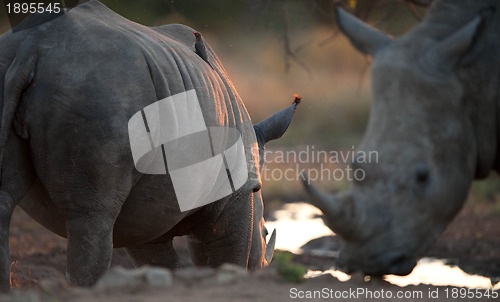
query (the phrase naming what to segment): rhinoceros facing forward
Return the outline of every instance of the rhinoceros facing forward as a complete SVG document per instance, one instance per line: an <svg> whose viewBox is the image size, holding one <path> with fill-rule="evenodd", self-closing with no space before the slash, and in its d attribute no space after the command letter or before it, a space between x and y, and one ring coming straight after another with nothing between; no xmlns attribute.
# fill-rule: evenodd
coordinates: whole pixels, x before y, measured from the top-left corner
<svg viewBox="0 0 500 302"><path fill-rule="evenodd" d="M500 65L500 2L496 0L471 0L465 1L441 0L434 3L423 21L410 32L394 40L341 10L338 13L339 26L359 51L373 56L371 76L372 82L372 105L368 127L359 150L365 152L374 150L378 152L378 163L368 163L354 159L353 168L364 170L366 177L353 183L351 190L335 195L325 194L306 184L311 196L311 201L324 211L326 221L331 228L346 240L338 262L348 271L361 271L371 275L390 274L409 274L416 263L461 208L473 179L484 177L491 171L500 169L499 145Z"/></svg>
<svg viewBox="0 0 500 302"><path fill-rule="evenodd" d="M216 266L228 262L251 268L268 265L275 243L266 248L260 175L264 145L267 141L278 138L285 132L293 115L296 103L253 127L244 106L217 57L205 42L209 64L195 52L193 29L180 25L169 25L152 28L143 26L122 18L97 1L92 1L37 26L5 34L0 37L0 103L3 110L0 137L1 182L0 191L0 286L5 289L9 286L8 230L13 209L18 205L37 221L55 233L68 238L67 275L71 282L80 285L90 285L109 268L113 247L125 247L135 265L150 264L176 268L179 263L171 242L174 236L191 235L191 252L196 264Z"/></svg>

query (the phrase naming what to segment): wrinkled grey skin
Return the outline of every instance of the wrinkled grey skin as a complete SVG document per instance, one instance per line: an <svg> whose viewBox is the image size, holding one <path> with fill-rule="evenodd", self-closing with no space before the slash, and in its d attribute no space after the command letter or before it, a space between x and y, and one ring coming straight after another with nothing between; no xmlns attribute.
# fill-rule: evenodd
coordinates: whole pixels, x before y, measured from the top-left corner
<svg viewBox="0 0 500 302"><path fill-rule="evenodd" d="M265 230L263 225L260 171L263 159L260 155L267 141L278 138L286 131L294 111L295 104L253 127L248 114L219 60L205 41L213 69L194 52L194 29L180 25L169 25L151 28L134 23L117 15L96 0L73 9L68 13L36 27L15 33L9 32L0 37L0 103L3 110L0 137L0 152L2 173L0 191L0 287L5 290L9 285L8 230L13 209L18 205L37 221L55 233L68 238L67 275L71 282L78 285L91 285L108 269L113 247L125 247L135 265L149 264L176 268L179 264L172 242L173 236L190 235L190 251L197 264L216 266L228 262L252 269L267 265L272 256L275 234L266 253ZM242 133L249 174L247 183L232 195L200 208L180 213L169 175L144 175L135 170L131 152L127 124L131 116L146 106L163 98L195 88L207 127L219 126L234 127Z"/></svg>
<svg viewBox="0 0 500 302"><path fill-rule="evenodd" d="M500 82L500 42L500 3L496 1L460 1L446 0L435 2L422 22L407 34L394 40L343 11L338 11L339 25L357 49L373 57L372 71L372 105L368 127L359 148L362 152L378 151L378 163L365 163L355 159L352 169L363 169L366 174L365 180L353 183L349 191L334 195L323 193L305 183L313 203L323 210L328 226L345 240L338 262L346 271L361 271L370 275L394 274L405 275L410 273L418 260L462 207L473 179L485 177L490 171L499 169L499 123L498 114Z"/></svg>

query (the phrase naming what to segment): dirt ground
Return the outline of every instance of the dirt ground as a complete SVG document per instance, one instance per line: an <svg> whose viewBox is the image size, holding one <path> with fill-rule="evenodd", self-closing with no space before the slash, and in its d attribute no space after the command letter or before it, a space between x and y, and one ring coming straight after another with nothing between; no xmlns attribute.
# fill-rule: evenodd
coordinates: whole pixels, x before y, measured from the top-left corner
<svg viewBox="0 0 500 302"><path fill-rule="evenodd" d="M66 240L51 233L40 226L20 210L16 210L12 222L10 239L11 267L11 281L14 292L8 295L0 296L0 301L168 301L256 301L303 301L316 290L317 299L349 301L435 301L435 294L439 295L438 301L468 301L457 296L453 300L452 293L453 288L422 285L401 288L379 279L367 279L360 275L353 275L349 281L343 283L329 275L307 280L299 284L285 282L276 272L275 267L220 283L200 282L188 283L178 282L174 274L174 285L167 288L159 289L101 291L93 289L82 289L68 286L64 278L66 249ZM468 273L490 277L494 285L500 280L500 214L486 205L479 209L466 206L428 252L429 257L445 258L450 259ZM312 269L331 267L331 258L324 258L317 256L301 255L293 259ZM132 267L131 263L123 249L115 249L112 266ZM190 266L185 245L182 239L176 242L179 253L186 266ZM335 245L335 238L325 238L320 244L327 246ZM472 301L499 301L496 299L484 297L480 299L468 299ZM397 298L397 295L418 295L408 299ZM370 292L374 295L386 294L378 297L368 296L358 291Z"/></svg>

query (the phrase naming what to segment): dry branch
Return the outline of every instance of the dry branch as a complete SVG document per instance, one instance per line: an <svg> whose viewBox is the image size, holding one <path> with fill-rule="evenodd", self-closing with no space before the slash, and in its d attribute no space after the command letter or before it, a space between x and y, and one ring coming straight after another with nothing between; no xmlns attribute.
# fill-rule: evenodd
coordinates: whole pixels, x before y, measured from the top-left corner
<svg viewBox="0 0 500 302"><path fill-rule="evenodd" d="M283 36L284 46L284 54L285 72L289 73L290 67L290 60L292 60L305 70L311 75L312 73L309 67L305 63L300 60L296 54L296 51L293 51L291 47L291 37L290 39L291 33L290 26L289 15L287 7L284 4L282 7L282 11L284 19L284 26L285 32Z"/></svg>

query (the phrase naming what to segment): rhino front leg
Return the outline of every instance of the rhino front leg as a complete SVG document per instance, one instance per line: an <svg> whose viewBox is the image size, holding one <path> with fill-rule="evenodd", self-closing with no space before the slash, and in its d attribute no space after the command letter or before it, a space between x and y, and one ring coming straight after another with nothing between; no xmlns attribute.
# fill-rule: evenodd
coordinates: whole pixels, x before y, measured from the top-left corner
<svg viewBox="0 0 500 302"><path fill-rule="evenodd" d="M134 266L151 265L165 267L171 269L175 269L181 267L179 259L175 250L172 243L172 238L167 240L158 242L145 243L140 245L125 248L128 254L132 260Z"/></svg>
<svg viewBox="0 0 500 302"><path fill-rule="evenodd" d="M68 219L66 223L68 239L67 248L67 278L73 284L81 286L91 286L106 272L110 265L112 256L113 242L112 238L114 221L113 215L100 213Z"/></svg>

